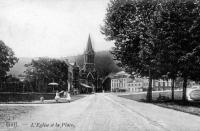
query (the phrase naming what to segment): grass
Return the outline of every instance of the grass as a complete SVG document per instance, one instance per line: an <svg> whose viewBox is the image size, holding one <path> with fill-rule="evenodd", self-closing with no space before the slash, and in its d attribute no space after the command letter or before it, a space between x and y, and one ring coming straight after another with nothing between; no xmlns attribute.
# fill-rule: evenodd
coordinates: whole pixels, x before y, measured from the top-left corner
<svg viewBox="0 0 200 131"><path fill-rule="evenodd" d="M161 94L161 95L166 97L171 98L171 93L170 91L168 92L154 92L152 96L153 102L152 100L152 104L166 108L173 109L179 111L186 112L184 113L189 113L191 114L200 116L200 102L184 102L181 100L182 96L182 91L175 91L175 101L167 100L160 101L156 99L160 96L158 95ZM121 97L137 101L142 102L146 102L146 93L142 94L137 94L123 95L119 95L119 97Z"/></svg>
<svg viewBox="0 0 200 131"><path fill-rule="evenodd" d="M118 95L118 96L133 100L140 101L145 101L146 99L146 93L139 93L137 94L122 95ZM167 91L163 92L154 92L152 93L152 97L153 101L156 101L159 96L159 93L162 97L163 96L170 98L171 98L171 92L170 91ZM176 100L181 100L182 98L182 91L175 91L175 96L174 96Z"/></svg>
<svg viewBox="0 0 200 131"><path fill-rule="evenodd" d="M172 102L167 102L163 103L159 102L161 103L156 102L158 103L153 103L153 104L163 107L176 110L179 111L181 111L186 113L190 113L191 114L200 116L200 103L193 102L195 103L189 102L184 103L181 101L176 101Z"/></svg>

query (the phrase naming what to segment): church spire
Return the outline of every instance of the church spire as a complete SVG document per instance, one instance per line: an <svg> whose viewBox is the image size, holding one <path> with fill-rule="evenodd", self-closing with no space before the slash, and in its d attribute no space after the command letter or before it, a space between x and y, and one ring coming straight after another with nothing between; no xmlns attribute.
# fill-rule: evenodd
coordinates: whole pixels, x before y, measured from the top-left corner
<svg viewBox="0 0 200 131"><path fill-rule="evenodd" d="M93 52L91 53L95 52L94 51L92 47L92 41L91 43L90 33L89 35L87 45L85 53Z"/></svg>

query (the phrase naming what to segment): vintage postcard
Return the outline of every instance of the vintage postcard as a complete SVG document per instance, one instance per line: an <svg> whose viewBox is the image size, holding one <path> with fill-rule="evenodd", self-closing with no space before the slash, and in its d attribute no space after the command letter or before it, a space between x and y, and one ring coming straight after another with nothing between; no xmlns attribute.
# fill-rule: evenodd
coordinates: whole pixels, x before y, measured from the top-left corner
<svg viewBox="0 0 200 131"><path fill-rule="evenodd" d="M0 0L0 131L120 131L200 131L200 95L200 0Z"/></svg>

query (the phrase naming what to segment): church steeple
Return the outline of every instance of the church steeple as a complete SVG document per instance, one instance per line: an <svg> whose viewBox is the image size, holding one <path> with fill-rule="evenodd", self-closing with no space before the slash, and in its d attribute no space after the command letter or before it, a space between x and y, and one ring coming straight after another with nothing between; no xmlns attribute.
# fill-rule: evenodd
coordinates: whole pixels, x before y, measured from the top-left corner
<svg viewBox="0 0 200 131"><path fill-rule="evenodd" d="M95 58L95 53L92 46L92 43L90 35L89 35L85 51L84 52L84 65L80 72L81 82L90 86L94 88L93 89L95 88L97 78L96 76L95 61L94 62Z"/></svg>
<svg viewBox="0 0 200 131"><path fill-rule="evenodd" d="M92 45L91 38L90 37L90 33L89 35L87 45L85 52L86 54L90 53L94 53L94 51Z"/></svg>
<svg viewBox="0 0 200 131"><path fill-rule="evenodd" d="M84 55L84 66L85 70L89 71L93 71L94 69L94 61L95 53L92 47L92 43L91 40L90 35L89 35L86 49Z"/></svg>

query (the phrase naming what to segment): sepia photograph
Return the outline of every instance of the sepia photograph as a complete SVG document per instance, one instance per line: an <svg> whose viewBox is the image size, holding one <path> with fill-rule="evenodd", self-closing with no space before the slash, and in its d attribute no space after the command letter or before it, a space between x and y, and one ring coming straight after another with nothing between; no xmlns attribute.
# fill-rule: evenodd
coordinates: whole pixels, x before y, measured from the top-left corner
<svg viewBox="0 0 200 131"><path fill-rule="evenodd" d="M0 0L0 131L200 131L200 0Z"/></svg>

